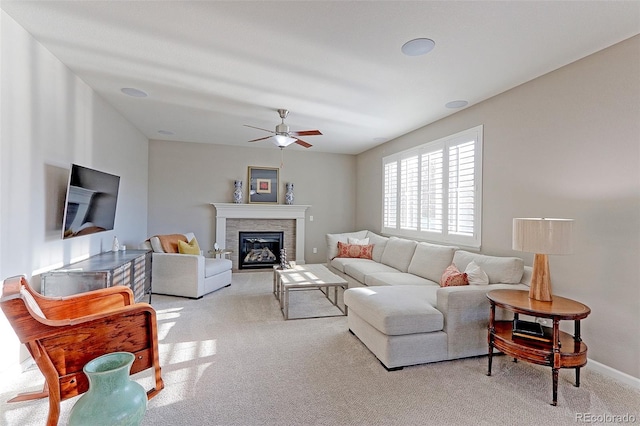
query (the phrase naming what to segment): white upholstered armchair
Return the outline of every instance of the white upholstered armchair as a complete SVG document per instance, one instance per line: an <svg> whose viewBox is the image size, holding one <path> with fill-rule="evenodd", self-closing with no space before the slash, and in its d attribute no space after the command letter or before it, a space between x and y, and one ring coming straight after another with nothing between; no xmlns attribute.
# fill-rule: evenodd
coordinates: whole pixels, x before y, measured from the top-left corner
<svg viewBox="0 0 640 426"><path fill-rule="evenodd" d="M163 236L153 236L143 243L145 247L153 250L152 261L152 293L193 298L199 298L211 292L231 284L232 276L232 260L224 259L205 258L198 249L199 254L183 254L178 252L177 241L192 242L195 237L193 233L186 233Z"/></svg>

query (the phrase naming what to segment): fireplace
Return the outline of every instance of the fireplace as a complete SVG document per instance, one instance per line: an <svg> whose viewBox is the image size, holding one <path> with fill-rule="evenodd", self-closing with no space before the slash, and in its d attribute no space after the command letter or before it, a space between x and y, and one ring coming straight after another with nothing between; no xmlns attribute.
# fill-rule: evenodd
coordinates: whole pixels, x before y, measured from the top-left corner
<svg viewBox="0 0 640 426"><path fill-rule="evenodd" d="M283 242L284 232L273 232L253 231L251 232L239 232L239 256L238 260L239 264L239 269L271 268L274 264L279 264L280 260L280 249L284 247Z"/></svg>
<svg viewBox="0 0 640 426"><path fill-rule="evenodd" d="M306 210L312 206L306 205L252 204L218 203L212 203L216 210L215 227L215 240L221 248L233 249L230 258L233 263L233 270L238 272L240 263L239 242L239 232L259 231L284 232L283 243L289 260L295 260L297 264L305 264L305 232Z"/></svg>

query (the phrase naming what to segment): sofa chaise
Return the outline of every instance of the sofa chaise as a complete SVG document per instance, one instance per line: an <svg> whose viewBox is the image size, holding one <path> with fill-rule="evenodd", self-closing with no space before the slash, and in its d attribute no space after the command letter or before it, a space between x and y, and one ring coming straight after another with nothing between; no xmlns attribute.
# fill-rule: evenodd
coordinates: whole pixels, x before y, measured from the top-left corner
<svg viewBox="0 0 640 426"><path fill-rule="evenodd" d="M532 270L520 258L481 255L449 246L433 244L394 237L386 237L365 230L351 233L327 234L327 265L330 270L348 281L349 287L344 293L344 302L348 309L348 327L379 360L389 370L412 365L488 354L487 336L490 308L486 293L494 289L528 290ZM461 272L455 276L471 282L466 285L440 286L443 276L452 264ZM509 313L497 310L497 319L508 319ZM362 250L352 250L354 245L364 246Z"/></svg>

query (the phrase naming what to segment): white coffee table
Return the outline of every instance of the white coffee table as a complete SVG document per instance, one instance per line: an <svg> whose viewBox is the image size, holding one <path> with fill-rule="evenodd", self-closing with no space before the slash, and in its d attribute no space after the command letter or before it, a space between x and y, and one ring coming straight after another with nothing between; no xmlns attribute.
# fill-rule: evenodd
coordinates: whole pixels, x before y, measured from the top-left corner
<svg viewBox="0 0 640 426"><path fill-rule="evenodd" d="M345 305L343 310L338 304L338 288L346 289L348 285L347 281L335 274L331 272L323 264L306 264L287 269L280 269L278 265L274 265L273 288L273 293L280 303L280 307L286 321L289 319L289 291L317 289L323 292L328 300L341 311L341 315L327 315L322 317L341 316L347 315L349 309ZM330 297L330 289L333 288L333 301ZM318 318L316 317L304 317L307 318Z"/></svg>

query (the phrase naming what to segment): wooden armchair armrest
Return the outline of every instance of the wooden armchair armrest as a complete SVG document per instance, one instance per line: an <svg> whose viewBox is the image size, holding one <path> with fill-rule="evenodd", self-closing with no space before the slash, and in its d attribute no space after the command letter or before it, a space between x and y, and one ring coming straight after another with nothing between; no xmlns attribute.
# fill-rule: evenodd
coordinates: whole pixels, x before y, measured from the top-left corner
<svg viewBox="0 0 640 426"><path fill-rule="evenodd" d="M47 318L53 320L58 320L73 319L120 308L134 304L134 296L132 291L128 287L122 286L116 286L68 296L60 297L46 297L36 293L32 293L36 301Z"/></svg>

